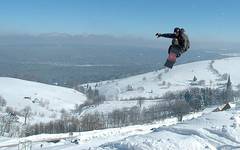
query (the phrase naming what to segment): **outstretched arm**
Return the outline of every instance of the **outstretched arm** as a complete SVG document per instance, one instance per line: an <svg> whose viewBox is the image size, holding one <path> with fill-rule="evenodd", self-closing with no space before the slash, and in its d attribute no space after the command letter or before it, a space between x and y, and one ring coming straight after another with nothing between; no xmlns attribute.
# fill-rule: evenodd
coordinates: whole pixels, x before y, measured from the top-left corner
<svg viewBox="0 0 240 150"><path fill-rule="evenodd" d="M156 36L159 37L172 38L176 38L176 34L171 33L167 33L163 34L157 33Z"/></svg>

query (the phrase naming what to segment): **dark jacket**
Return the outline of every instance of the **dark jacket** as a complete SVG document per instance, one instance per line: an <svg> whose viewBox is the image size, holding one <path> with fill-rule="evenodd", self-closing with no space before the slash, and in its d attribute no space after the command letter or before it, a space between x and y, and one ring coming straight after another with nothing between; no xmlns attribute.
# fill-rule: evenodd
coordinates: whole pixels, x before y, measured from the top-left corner
<svg viewBox="0 0 240 150"><path fill-rule="evenodd" d="M183 52L188 51L186 50L190 48L190 44L188 36L183 32L184 33L180 33L180 34L177 38L176 34L172 33L168 33L162 34L159 36L167 38L171 38L173 39L172 43L175 43L176 38L177 39L179 47L180 47L182 53Z"/></svg>

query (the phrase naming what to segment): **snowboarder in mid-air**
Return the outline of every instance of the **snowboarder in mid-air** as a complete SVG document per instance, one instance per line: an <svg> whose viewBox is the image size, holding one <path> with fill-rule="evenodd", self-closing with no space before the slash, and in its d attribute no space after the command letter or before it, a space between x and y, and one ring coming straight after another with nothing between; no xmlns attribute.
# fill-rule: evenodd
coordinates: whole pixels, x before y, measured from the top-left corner
<svg viewBox="0 0 240 150"><path fill-rule="evenodd" d="M172 38L172 43L169 48L168 51L168 53L169 55L165 64L166 67L171 68L172 68L176 61L176 58L180 57L181 55L182 54L187 51L190 47L190 43L187 35L186 34L184 29L182 28L177 27L175 28L174 29L174 33L167 33L163 34L159 33L157 33L154 35L158 37L156 38L163 37L168 38Z"/></svg>

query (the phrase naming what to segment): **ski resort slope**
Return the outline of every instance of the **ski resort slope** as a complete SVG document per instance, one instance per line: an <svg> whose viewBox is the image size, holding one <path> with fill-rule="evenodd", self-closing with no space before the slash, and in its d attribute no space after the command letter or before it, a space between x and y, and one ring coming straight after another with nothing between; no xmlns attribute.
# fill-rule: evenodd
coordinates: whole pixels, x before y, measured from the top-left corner
<svg viewBox="0 0 240 150"><path fill-rule="evenodd" d="M113 100L118 100L131 99L139 97L152 98L157 97L161 97L165 92L170 91L175 91L185 89L191 86L192 81L195 75L197 77L197 81L203 81L202 85L197 86L210 87L216 87L221 83L226 82L227 78L223 79L222 76L226 73L230 75L233 85L238 85L240 82L240 70L238 69L240 62L240 57L232 57L228 58L211 61L211 60L189 63L175 66L172 70L164 69L152 72L126 78L89 84L90 86L95 87L99 90L101 94L105 95L108 99Z"/></svg>
<svg viewBox="0 0 240 150"><path fill-rule="evenodd" d="M63 108L67 110L72 109L73 109L75 104L79 104L83 103L86 99L85 95L75 90L68 88L56 86L49 85L36 82L27 81L13 78L1 77L0 78L0 96L2 96L6 101L8 106L12 107L13 109L18 111L22 109L27 106L31 107L33 113L35 113L35 117L39 115L39 113L43 114L47 116L58 112ZM39 122L42 118L44 120L45 117L39 117Z"/></svg>
<svg viewBox="0 0 240 150"><path fill-rule="evenodd" d="M190 120L174 125L167 127L165 126L154 129L153 132L147 134L131 136L122 140L115 142L107 143L100 146L101 147L96 149L101 150L109 150L126 149L148 150L157 150L176 149L193 150L212 149L210 150L219 149L240 149L240 109L238 108L229 111L217 112L213 112L204 115L198 118Z"/></svg>
<svg viewBox="0 0 240 150"><path fill-rule="evenodd" d="M99 90L101 94L106 96L108 101L106 101L102 104L96 107L92 107L83 112L86 113L91 113L95 111L102 112L110 112L117 108L120 109L125 107L127 108L132 107L137 105L137 101L140 97L144 100L143 107L147 107L155 104L159 102L164 94L169 91L177 91L190 88L191 87L209 87L213 88L218 87L223 87L226 82L227 84L227 76L223 77L225 73L226 74L230 75L233 87L236 87L240 82L240 72L239 67L240 61L240 57L231 57L223 59L200 61L174 66L174 68L170 70L164 69L126 78L114 80L104 81L96 83L93 83L82 85L83 87L90 86ZM195 85L192 85L194 76L196 76L197 80ZM197 83L202 81L202 83L200 84ZM111 106L107 108L105 106Z"/></svg>
<svg viewBox="0 0 240 150"><path fill-rule="evenodd" d="M213 67L217 69L221 75L222 74L226 73L230 74L232 83L235 84L235 85L240 83L240 72L239 67L240 61L240 57L231 57L233 58L228 58L220 60L218 60L213 63Z"/></svg>

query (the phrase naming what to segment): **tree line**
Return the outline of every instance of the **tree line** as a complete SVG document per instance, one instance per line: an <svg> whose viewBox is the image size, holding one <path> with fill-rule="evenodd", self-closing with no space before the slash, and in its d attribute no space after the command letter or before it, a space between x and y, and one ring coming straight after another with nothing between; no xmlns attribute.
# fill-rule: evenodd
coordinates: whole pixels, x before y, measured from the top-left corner
<svg viewBox="0 0 240 150"><path fill-rule="evenodd" d="M30 135L34 134L47 133L77 132L116 127L121 127L131 125L142 124L164 119L171 117L177 117L180 122L183 116L192 112L196 112L200 111L208 106L219 104L222 104L233 101L235 97L239 97L238 92L233 92L231 82L229 77L225 88L221 89L219 88L215 89L209 88L200 88L196 87L185 90L173 92L168 92L162 97L164 100L153 106L146 108L139 105L129 108L117 109L110 113L106 114L100 113L98 112L87 114L81 117L77 116L69 115L71 114L66 115L67 112L63 113L61 119L49 122L44 124L42 123L33 125L29 128L28 133Z"/></svg>

